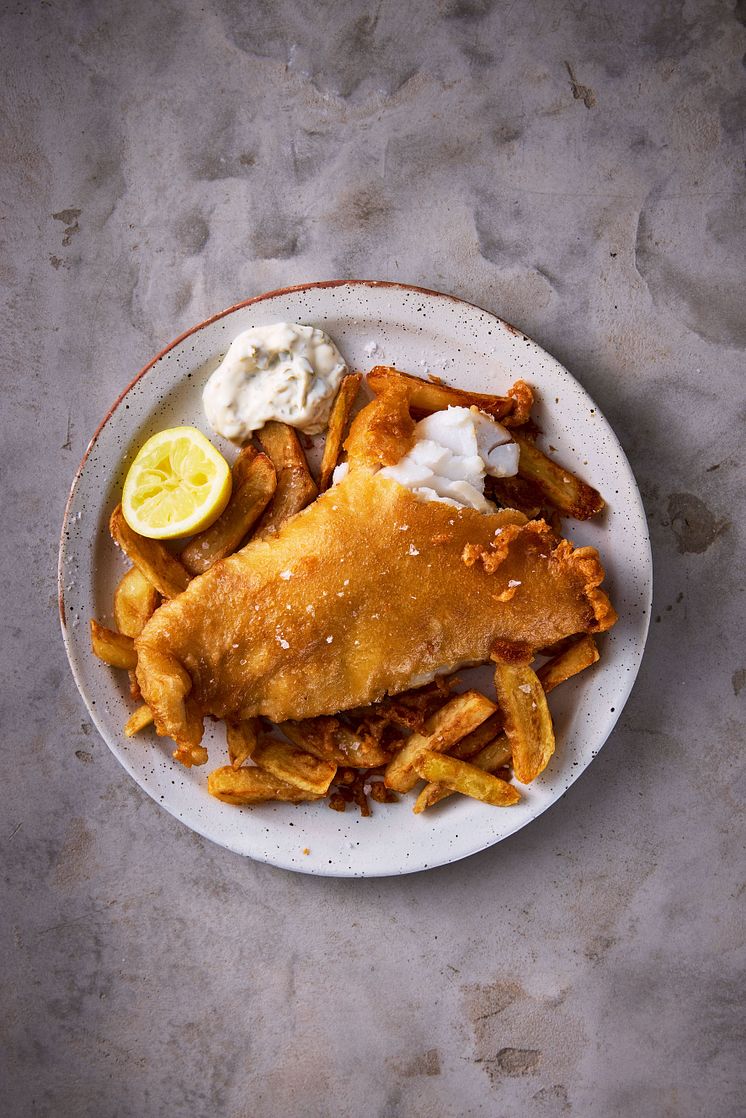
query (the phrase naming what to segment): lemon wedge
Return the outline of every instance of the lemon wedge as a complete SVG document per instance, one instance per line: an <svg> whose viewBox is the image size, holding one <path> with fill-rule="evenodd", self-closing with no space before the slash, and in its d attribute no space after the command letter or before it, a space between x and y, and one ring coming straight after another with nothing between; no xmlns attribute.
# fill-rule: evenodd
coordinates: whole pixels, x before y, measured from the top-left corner
<svg viewBox="0 0 746 1118"><path fill-rule="evenodd" d="M123 487L122 510L129 527L143 536L154 539L174 539L200 532L216 520L224 509L231 494L231 471L227 462L204 435L194 427L185 426L161 431L147 440L130 467Z"/></svg>

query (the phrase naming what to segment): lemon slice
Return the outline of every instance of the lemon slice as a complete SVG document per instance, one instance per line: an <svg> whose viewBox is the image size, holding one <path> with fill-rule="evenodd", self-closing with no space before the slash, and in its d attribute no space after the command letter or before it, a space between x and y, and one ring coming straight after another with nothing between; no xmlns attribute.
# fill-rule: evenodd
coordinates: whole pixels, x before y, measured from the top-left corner
<svg viewBox="0 0 746 1118"><path fill-rule="evenodd" d="M148 439L137 455L128 472L123 488L122 509L125 520L133 530L146 537L156 539L180 538L201 531L217 519L227 504L231 493L231 472L228 463L203 434L194 427L184 426L162 431Z"/></svg>

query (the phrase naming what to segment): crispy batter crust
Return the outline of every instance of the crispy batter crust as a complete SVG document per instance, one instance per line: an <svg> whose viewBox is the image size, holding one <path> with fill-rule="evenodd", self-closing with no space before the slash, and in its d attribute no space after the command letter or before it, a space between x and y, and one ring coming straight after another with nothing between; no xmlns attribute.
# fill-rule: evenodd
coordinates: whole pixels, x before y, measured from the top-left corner
<svg viewBox="0 0 746 1118"><path fill-rule="evenodd" d="M234 719L263 715L278 723L337 713L408 689L461 666L483 662L507 649L521 656L575 633L607 629L617 616L600 586L604 573L594 548L574 548L568 541L558 540L545 522L530 522L514 509L485 514L436 502L423 502L394 481L374 476L377 465L398 460L411 439L411 420L401 393L378 398L357 417L347 442L351 467L346 478L284 524L274 537L254 541L191 582L186 592L158 609L137 640L139 685L154 713L156 728L195 756L205 714Z"/></svg>

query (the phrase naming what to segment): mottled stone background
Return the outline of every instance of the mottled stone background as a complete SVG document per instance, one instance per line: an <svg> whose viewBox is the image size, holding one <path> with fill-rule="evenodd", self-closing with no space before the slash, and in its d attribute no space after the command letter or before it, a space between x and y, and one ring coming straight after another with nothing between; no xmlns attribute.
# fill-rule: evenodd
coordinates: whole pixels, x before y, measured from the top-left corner
<svg viewBox="0 0 746 1118"><path fill-rule="evenodd" d="M181 1118L555 1116L591 1118L729 1118L743 1113L743 700L746 693L742 602L744 264L744 4L711 0L377 0L184 0L7 0L2 15L2 407L3 859L0 1109L4 1115ZM331 881L291 875L232 855L192 835L141 793L94 733L66 665L55 608L55 552L66 492L87 440L114 397L157 348L212 311L268 288L330 276L400 279L463 295L513 320L565 362L596 398L628 450L650 515L657 579L654 623L641 676L617 729L592 767L552 811L499 847L452 867L400 880Z"/></svg>

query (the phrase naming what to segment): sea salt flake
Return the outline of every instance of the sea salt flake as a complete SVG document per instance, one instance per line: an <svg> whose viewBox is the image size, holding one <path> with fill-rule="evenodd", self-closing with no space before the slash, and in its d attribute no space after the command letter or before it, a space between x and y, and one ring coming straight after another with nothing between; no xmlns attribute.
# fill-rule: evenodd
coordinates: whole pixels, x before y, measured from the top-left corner
<svg viewBox="0 0 746 1118"><path fill-rule="evenodd" d="M508 581L508 587L511 588L517 587L521 585L521 581L511 579L511 580Z"/></svg>
<svg viewBox="0 0 746 1118"><path fill-rule="evenodd" d="M334 636L330 635L326 637L326 643L332 644L334 638L332 637Z"/></svg>
<svg viewBox="0 0 746 1118"><path fill-rule="evenodd" d="M531 694L531 688L529 684L518 684L518 689L522 692L526 694Z"/></svg>
<svg viewBox="0 0 746 1118"><path fill-rule="evenodd" d="M289 580L292 576L293 572L290 568L280 572L280 578L284 580Z"/></svg>
<svg viewBox="0 0 746 1118"><path fill-rule="evenodd" d="M410 544L408 554L412 556L416 556L420 554L419 550L415 548L413 544Z"/></svg>
<svg viewBox="0 0 746 1118"><path fill-rule="evenodd" d="M277 637L278 642L283 649L289 649L290 646L288 641L281 637Z"/></svg>

